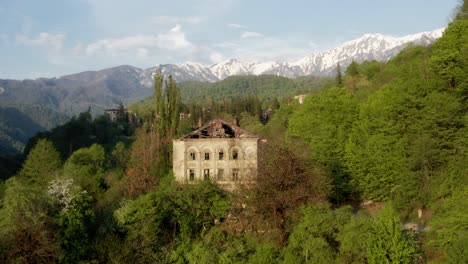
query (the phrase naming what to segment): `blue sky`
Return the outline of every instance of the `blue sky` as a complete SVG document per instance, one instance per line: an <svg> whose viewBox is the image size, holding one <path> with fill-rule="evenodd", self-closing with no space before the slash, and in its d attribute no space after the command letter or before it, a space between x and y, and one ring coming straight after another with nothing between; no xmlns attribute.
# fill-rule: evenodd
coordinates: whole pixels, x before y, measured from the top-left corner
<svg viewBox="0 0 468 264"><path fill-rule="evenodd" d="M142 68L160 64L190 61L208 64L220 62L229 58L236 58L243 61L274 60L296 60L308 54L327 50L347 41L369 33L380 33L393 36L402 36L441 28L446 26L458 1L454 0L291 0L195 0L191 1L169 0L0 0L0 79L16 79L59 76L87 70L96 70L126 64Z"/></svg>

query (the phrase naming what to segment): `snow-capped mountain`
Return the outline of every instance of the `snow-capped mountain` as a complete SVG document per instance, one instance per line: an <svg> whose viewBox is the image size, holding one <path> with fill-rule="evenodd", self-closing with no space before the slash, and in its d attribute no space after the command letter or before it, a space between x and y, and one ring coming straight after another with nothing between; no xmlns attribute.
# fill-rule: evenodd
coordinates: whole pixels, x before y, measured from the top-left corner
<svg viewBox="0 0 468 264"><path fill-rule="evenodd" d="M410 43L426 46L432 43L442 35L444 28L432 31L419 33L398 38L379 34L367 34L357 39L346 42L338 47L322 53L311 54L297 61L241 62L235 59L230 59L223 62L212 65L204 65L192 62L176 64L165 64L152 67L143 71L141 75L142 84L148 86L152 84L152 75L156 70L160 70L165 74L171 74L178 82L187 81L204 81L213 82L218 81L233 75L250 75L271 74L289 77L296 77L308 75L325 76L334 74L338 62L344 70L352 61L361 62L368 60L386 61L394 56Z"/></svg>

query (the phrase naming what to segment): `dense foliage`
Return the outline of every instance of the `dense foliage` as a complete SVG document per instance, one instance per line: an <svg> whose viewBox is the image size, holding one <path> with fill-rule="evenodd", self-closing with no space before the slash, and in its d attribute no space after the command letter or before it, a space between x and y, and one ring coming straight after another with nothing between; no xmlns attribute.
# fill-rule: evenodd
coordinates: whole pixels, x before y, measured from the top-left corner
<svg viewBox="0 0 468 264"><path fill-rule="evenodd" d="M103 115L93 118L90 111L85 111L76 117L72 117L69 121L48 131L38 133L28 141L23 154L27 155L39 139L47 139L53 143L63 159L67 158L75 151L81 148L90 146L95 143L97 143L105 147L109 152L117 142L123 142L128 145L132 142L134 129L136 124L129 123L127 119L117 120L117 122L112 122L107 115Z"/></svg>
<svg viewBox="0 0 468 264"><path fill-rule="evenodd" d="M249 75L247 76L231 76L222 81L214 83L188 82L183 82L180 86L182 97L182 101L187 102L193 102L202 103L211 100L222 100L226 98L234 98L240 95L256 95L261 98L268 101L277 98L283 98L302 93L308 93L319 90L326 83L331 83L330 78L320 78L311 76L301 77L297 79L291 79L284 77L272 75L267 75L253 76Z"/></svg>

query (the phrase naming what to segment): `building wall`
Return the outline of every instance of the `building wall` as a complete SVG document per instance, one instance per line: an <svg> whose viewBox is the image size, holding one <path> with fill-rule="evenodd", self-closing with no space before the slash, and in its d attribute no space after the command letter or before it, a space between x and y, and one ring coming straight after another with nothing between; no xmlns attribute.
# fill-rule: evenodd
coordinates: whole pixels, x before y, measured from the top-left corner
<svg viewBox="0 0 468 264"><path fill-rule="evenodd" d="M117 120L118 110L106 110L105 112L109 117L109 119L113 122L115 122Z"/></svg>
<svg viewBox="0 0 468 264"><path fill-rule="evenodd" d="M254 179L257 175L258 163L258 144L259 138L218 138L198 139L179 139L173 140L173 171L177 182L190 183L190 170L193 170L194 176L193 181L201 180L205 179L205 170L209 171L209 179L214 182L221 185L231 185L240 182L248 182ZM233 159L233 154L236 149L238 154L238 159ZM219 153L221 149L223 152L223 160L219 160ZM205 161L205 153L209 153L209 159ZM195 153L195 158L193 161L190 154ZM236 179L232 173L238 172ZM223 170L223 176L219 175L220 170Z"/></svg>

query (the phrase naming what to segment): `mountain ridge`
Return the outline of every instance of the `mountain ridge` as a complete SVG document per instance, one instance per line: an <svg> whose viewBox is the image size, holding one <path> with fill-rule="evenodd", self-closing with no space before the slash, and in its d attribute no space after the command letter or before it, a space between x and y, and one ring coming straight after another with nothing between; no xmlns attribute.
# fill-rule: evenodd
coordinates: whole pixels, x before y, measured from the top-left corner
<svg viewBox="0 0 468 264"><path fill-rule="evenodd" d="M324 76L330 76L334 74L338 62L344 70L354 60L359 63L368 60L387 61L408 45L413 44L427 46L440 37L445 29L443 28L430 31L422 32L401 37L394 37L378 33L368 33L358 38L347 41L335 48L322 52L309 54L296 61L258 61L244 62L231 58L215 64L205 64L194 62L188 62L172 64L160 64L147 68L140 68L129 65L121 65L94 71L87 71L50 78L25 79L16 81L43 81L52 80L93 81L88 76L99 75L102 79L107 71L111 76L113 71L126 71L131 77L139 80L140 84L146 87L152 86L154 72L159 70L166 75L172 75L179 82L189 81L216 82L234 75L254 75L269 74L293 78L309 75ZM0 86L0 94L4 92L5 88Z"/></svg>
<svg viewBox="0 0 468 264"><path fill-rule="evenodd" d="M178 81L197 81L214 82L222 80L229 76L238 75L251 75L270 74L293 78L309 75L326 76L333 75L339 62L344 70L353 60L360 63L366 60L371 60L386 61L394 56L408 45L411 44L427 46L431 44L442 35L444 29L436 29L436 30L418 33L401 37L394 37L376 33L366 34L359 38L348 41L337 47L324 52L310 54L296 61L274 61L244 62L231 58L219 63L208 65L190 62L174 64L161 64L144 70L144 77L150 78L152 73L158 70L167 75L171 74ZM143 81L147 84L148 80Z"/></svg>

